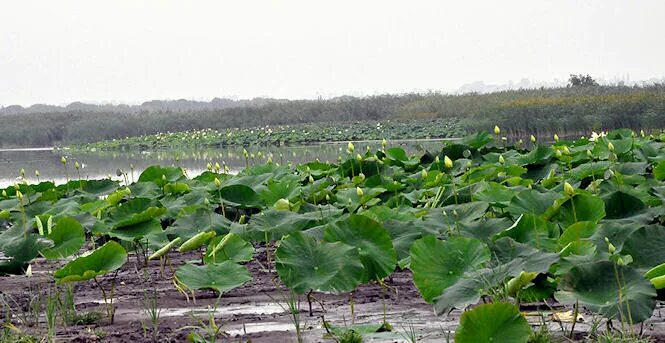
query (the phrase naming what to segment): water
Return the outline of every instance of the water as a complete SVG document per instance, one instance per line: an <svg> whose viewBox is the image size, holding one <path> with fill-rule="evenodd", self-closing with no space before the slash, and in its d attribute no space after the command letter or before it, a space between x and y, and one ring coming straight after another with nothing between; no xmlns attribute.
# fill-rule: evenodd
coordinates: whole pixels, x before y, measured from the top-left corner
<svg viewBox="0 0 665 343"><path fill-rule="evenodd" d="M115 180L122 181L122 177L115 176L118 168L128 174L130 182L138 177L141 171L149 166L157 164L164 166L178 166L186 169L188 176L193 177L205 171L208 163L212 164L225 162L232 173L245 167L245 159L243 155L243 146L211 149L179 150L100 152L72 152L67 150L39 149L18 149L0 150L0 187L3 188L21 180L20 169L24 169L27 182L36 184L35 170L40 171L40 181L48 180L64 184L67 176L71 179L87 179L98 179L110 176ZM273 162L285 164L291 162L295 164L312 161L318 159L324 162L335 162L339 156L346 156L347 142L297 146L267 147L254 146L245 148L250 154L254 154L254 159L250 159L250 164L264 163L271 153ZM411 153L426 149L432 151L440 150L442 146L441 140L403 140L389 142L389 148L399 146ZM380 142L374 141L354 142L356 153L364 154L368 146L374 151L380 148ZM63 155L68 160L66 170L60 161ZM83 167L77 171L73 166L77 161ZM130 165L134 166L133 174Z"/></svg>

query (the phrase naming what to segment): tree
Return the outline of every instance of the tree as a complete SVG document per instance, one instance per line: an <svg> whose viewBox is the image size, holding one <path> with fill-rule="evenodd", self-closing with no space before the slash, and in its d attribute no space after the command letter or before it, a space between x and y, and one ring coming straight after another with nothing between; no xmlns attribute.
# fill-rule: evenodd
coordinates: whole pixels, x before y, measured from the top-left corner
<svg viewBox="0 0 665 343"><path fill-rule="evenodd" d="M568 83L568 87L575 86L598 86L599 84L588 74L585 75L581 74L570 74L570 77Z"/></svg>

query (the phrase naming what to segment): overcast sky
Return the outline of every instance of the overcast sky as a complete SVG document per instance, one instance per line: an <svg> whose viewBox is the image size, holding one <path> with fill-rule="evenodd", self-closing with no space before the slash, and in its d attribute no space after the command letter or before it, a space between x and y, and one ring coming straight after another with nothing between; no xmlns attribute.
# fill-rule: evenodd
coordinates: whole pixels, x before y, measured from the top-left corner
<svg viewBox="0 0 665 343"><path fill-rule="evenodd" d="M628 74L634 80L665 76L665 1L613 0L581 1L494 1L358 1L285 0L281 1L30 1L0 0L0 105L41 103L64 104L74 101L139 103L145 100L182 98L208 100L215 96L308 98L412 91L451 90L475 81L500 84L524 78L540 81L566 79L569 73L588 73L598 78L613 78Z"/></svg>

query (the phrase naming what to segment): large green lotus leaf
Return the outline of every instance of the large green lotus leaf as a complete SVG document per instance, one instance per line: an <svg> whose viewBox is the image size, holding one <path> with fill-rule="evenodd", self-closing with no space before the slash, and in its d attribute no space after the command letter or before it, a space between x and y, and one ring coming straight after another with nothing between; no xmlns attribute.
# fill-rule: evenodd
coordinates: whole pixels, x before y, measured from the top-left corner
<svg viewBox="0 0 665 343"><path fill-rule="evenodd" d="M283 283L289 288L298 293L302 294L311 290L323 292L340 293L352 291L360 284L364 274L364 269L357 248L338 242L332 243L316 241L312 238L300 232L294 232L281 241L279 248L275 252L276 269Z"/></svg>
<svg viewBox="0 0 665 343"><path fill-rule="evenodd" d="M108 214L111 218L111 223L114 228L118 228L126 226L130 226L151 220L162 215L166 212L166 208L162 207L160 203L151 199L143 198L135 198L124 203L118 204L116 208Z"/></svg>
<svg viewBox="0 0 665 343"><path fill-rule="evenodd" d="M224 202L233 206L243 208L258 208L262 207L262 201L258 194L251 187L244 185L240 184L236 184L223 187L219 191Z"/></svg>
<svg viewBox="0 0 665 343"><path fill-rule="evenodd" d="M560 257L558 253L553 253L544 251L527 244L517 242L508 237L504 237L493 242L489 247L493 257L499 264L508 265L512 262L517 261L522 267L523 271L539 273L544 273L548 271L552 265L558 261Z"/></svg>
<svg viewBox="0 0 665 343"><path fill-rule="evenodd" d="M552 206L555 200L561 197L559 194L552 192L541 193L535 190L526 190L519 193L512 199L508 208L508 212L515 218L522 214L527 213L542 215Z"/></svg>
<svg viewBox="0 0 665 343"><path fill-rule="evenodd" d="M531 166L536 165L544 165L548 163L551 159L553 154L553 150L548 146L542 145L538 145L528 153L520 156L518 160L520 165L527 165Z"/></svg>
<svg viewBox="0 0 665 343"><path fill-rule="evenodd" d="M22 274L29 263L38 255L40 251L53 246L53 242L38 235L33 233L26 234L18 225L5 231L0 234L0 274Z"/></svg>
<svg viewBox="0 0 665 343"><path fill-rule="evenodd" d="M209 243L204 260L206 264L223 262L229 260L235 262L246 262L251 261L255 251L254 247L239 236L233 233L228 233L227 235L214 237ZM224 241L220 247L219 245L223 239Z"/></svg>
<svg viewBox="0 0 665 343"><path fill-rule="evenodd" d="M74 218L65 217L58 220L55 226L47 237L49 239L54 242L54 246L40 251L41 255L48 259L59 259L67 257L79 251L85 242L85 234L82 225Z"/></svg>
<svg viewBox="0 0 665 343"><path fill-rule="evenodd" d="M598 225L594 234L589 238L597 247L599 251L607 252L608 246L605 239L610 241L618 250L622 250L623 244L630 235L644 225L636 222L630 223L624 223L612 220L603 220Z"/></svg>
<svg viewBox="0 0 665 343"><path fill-rule="evenodd" d="M357 248L361 261L365 269L362 283L366 283L370 280L380 280L390 275L394 271L396 264L396 252L393 246L390 235L379 223L367 217L359 215L353 215L345 219L335 222L329 224L324 234L324 239L329 242L341 242L353 247Z"/></svg>
<svg viewBox="0 0 665 343"><path fill-rule="evenodd" d="M566 226L569 226L579 221L586 221L599 222L605 215L605 205L602 199L593 195L583 194L577 194L563 203L559 209L559 212L556 218Z"/></svg>
<svg viewBox="0 0 665 343"><path fill-rule="evenodd" d="M268 209L257 215L253 216L249 224L242 233L238 233L246 239L252 241L265 241L267 235L268 240L273 241L280 240L282 237L295 231L301 231L316 226L320 219L322 214L315 212L301 214L289 211L281 211L272 209Z"/></svg>
<svg viewBox="0 0 665 343"><path fill-rule="evenodd" d="M543 249L554 252L557 248L557 242L559 235L558 227L554 224L545 220L541 217L533 214L523 214L508 228L495 236L494 239L506 237L511 237L516 241L522 243L527 243L538 249Z"/></svg>
<svg viewBox="0 0 665 343"><path fill-rule="evenodd" d="M167 210L163 217L170 218L175 218L180 217L183 213L183 211L189 213L200 207L204 206L205 199L209 199L209 202L218 201L218 196L211 196L208 192L199 190L194 190L183 195L167 195L160 199L160 202Z"/></svg>
<svg viewBox="0 0 665 343"><path fill-rule="evenodd" d="M628 311L633 323L639 323L651 317L655 306L656 291L653 285L636 270L629 267L616 267L623 285L622 292L619 292L618 282L615 272L615 265L608 261L597 262L579 265L571 269L561 280L559 286L560 291L556 292L555 297L558 301L567 304L577 303L608 318L614 318L625 322L629 322Z"/></svg>
<svg viewBox="0 0 665 343"><path fill-rule="evenodd" d="M473 194L474 201L482 201L490 203L496 206L505 207L509 204L515 195L515 191L501 184L494 182L484 183L483 181L483 186L481 190Z"/></svg>
<svg viewBox="0 0 665 343"><path fill-rule="evenodd" d="M646 270L665 262L665 227L658 225L651 225L649 226L640 228L628 236L621 250L621 255L631 255L633 259L633 266L639 269Z"/></svg>
<svg viewBox="0 0 665 343"><path fill-rule="evenodd" d="M246 267L240 265L232 261L224 261L219 263L207 264L198 266L191 263L187 263L178 268L175 274L178 280L190 289L195 290L212 289L222 294L241 286L252 279Z"/></svg>
<svg viewBox="0 0 665 343"><path fill-rule="evenodd" d="M472 202L456 205L449 205L442 208L443 211L446 211L447 215L454 221L465 223L469 223L484 217L485 213L489 207L488 203L481 201L476 201Z"/></svg>
<svg viewBox="0 0 665 343"><path fill-rule="evenodd" d="M647 207L639 198L624 192L616 191L602 197L605 204L606 218L610 219L630 217L638 213Z"/></svg>
<svg viewBox="0 0 665 343"><path fill-rule="evenodd" d="M273 206L279 199L295 200L302 188L300 185L300 178L295 175L289 175L279 180L272 179L267 182L266 187L259 192L259 195L267 206Z"/></svg>
<svg viewBox="0 0 665 343"><path fill-rule="evenodd" d="M160 221L156 219L152 219L147 221L141 222L137 224L115 228L108 232L107 233L109 236L117 238L121 240L129 242L133 242L141 239L147 236L158 234L163 232Z"/></svg>
<svg viewBox="0 0 665 343"><path fill-rule="evenodd" d="M462 314L460 320L460 324L456 331L455 338L455 342L460 343L478 343L482 342L495 343L526 343L532 333L531 327L520 311L518 307L509 303L492 303L488 304L484 304Z"/></svg>
<svg viewBox="0 0 665 343"><path fill-rule="evenodd" d="M467 145L476 149L479 149L492 141L492 136L488 132L484 131L480 131L474 134L465 136L460 142L462 144Z"/></svg>
<svg viewBox="0 0 665 343"><path fill-rule="evenodd" d="M161 187L170 182L175 182L181 180L185 178L184 174L181 168L175 167L162 167L158 165L154 165L149 167L143 171L139 177L138 181L139 183L146 182L152 182L156 184Z"/></svg>
<svg viewBox="0 0 665 343"><path fill-rule="evenodd" d="M602 179L604 174L609 167L610 163L606 161L598 161L600 162L584 163L572 169L569 173L571 177L579 181L587 178L594 177L597 179Z"/></svg>
<svg viewBox="0 0 665 343"><path fill-rule="evenodd" d="M209 209L200 207L190 211L183 212L170 227L166 230L169 235L174 235L181 238L185 241L200 232L211 231L215 231L219 236L228 233L231 227L232 222L223 216Z"/></svg>
<svg viewBox="0 0 665 343"><path fill-rule="evenodd" d="M446 289L460 279L464 273L478 269L484 265L490 258L490 252L486 245L477 240L463 237L455 237L445 241L438 240L434 235L428 235L414 242L411 248L411 257L410 268L413 273L413 280L424 299L429 303Z"/></svg>
<svg viewBox="0 0 665 343"><path fill-rule="evenodd" d="M573 224L569 226L564 230L559 239L559 247L563 247L567 245L572 242L583 240L587 240L595 233L597 225L596 223L589 221L582 221Z"/></svg>
<svg viewBox="0 0 665 343"><path fill-rule="evenodd" d="M113 192L118 188L119 182L108 179L102 179L100 180L92 180L70 181L70 183L73 183L73 187L76 188L82 187L81 191L85 194L91 196L97 197L109 194Z"/></svg>
<svg viewBox="0 0 665 343"><path fill-rule="evenodd" d="M85 281L118 269L127 261L127 253L121 245L114 241L109 241L102 246L88 254L77 258L71 261L54 273L54 277L59 284L78 281Z"/></svg>
<svg viewBox="0 0 665 343"><path fill-rule="evenodd" d="M653 174L656 179L660 181L661 181L665 180L665 160L661 160L663 161L658 162L654 168L653 169Z"/></svg>

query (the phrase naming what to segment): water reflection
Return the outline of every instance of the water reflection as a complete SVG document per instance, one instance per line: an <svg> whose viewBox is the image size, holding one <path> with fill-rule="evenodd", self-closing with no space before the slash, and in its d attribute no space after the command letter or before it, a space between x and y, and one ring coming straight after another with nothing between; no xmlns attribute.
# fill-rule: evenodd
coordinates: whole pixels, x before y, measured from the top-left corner
<svg viewBox="0 0 665 343"><path fill-rule="evenodd" d="M21 169L25 170L25 177L30 184L38 181L35 171L39 171L39 181L47 180L64 183L67 176L71 179L88 179L111 177L116 180L121 180L116 175L117 168L126 171L131 180L132 174L135 180L142 170L151 165L176 166L184 168L190 177L198 175L206 169L208 163L228 166L230 172L236 172L244 168L247 162L244 155L244 148L248 153L248 163L252 165L265 163L270 157L273 162L282 164L308 162L318 159L323 162L336 162L339 156L346 156L347 142L297 146L269 146L231 147L210 149L106 152L94 151L76 153L65 150L31 149L15 150L0 150L0 187L5 187L21 180ZM400 146L410 153L423 150L440 150L442 140L404 140L389 142L388 147ZM373 151L380 149L380 142L374 141L354 142L356 153L364 154L367 148ZM67 168L60 162L63 155L67 160ZM77 161L81 167L78 171L73 166Z"/></svg>

